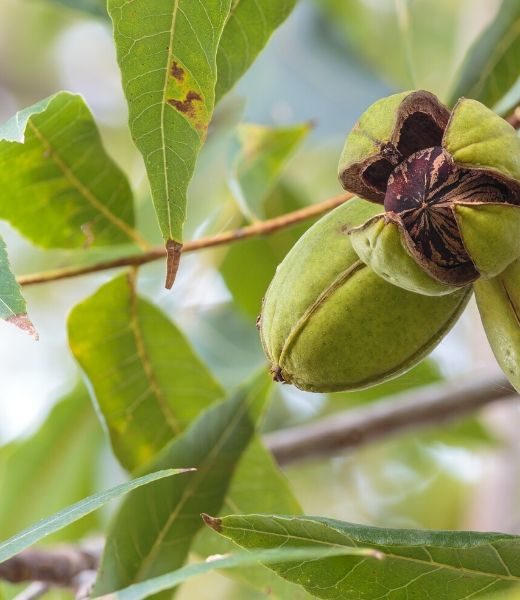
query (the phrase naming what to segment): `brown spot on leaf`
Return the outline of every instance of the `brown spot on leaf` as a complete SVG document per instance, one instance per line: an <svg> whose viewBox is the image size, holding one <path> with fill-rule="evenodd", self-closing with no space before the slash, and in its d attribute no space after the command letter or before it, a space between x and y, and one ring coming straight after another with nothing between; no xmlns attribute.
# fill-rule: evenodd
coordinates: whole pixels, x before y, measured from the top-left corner
<svg viewBox="0 0 520 600"><path fill-rule="evenodd" d="M222 528L221 523L222 525L222 523L221 519L213 517L205 513L202 513L201 516L205 524L209 526L211 528L218 532L221 532Z"/></svg>
<svg viewBox="0 0 520 600"><path fill-rule="evenodd" d="M170 73L171 73L171 76L181 82L184 80L185 76L185 72L183 68L175 61L173 61Z"/></svg>
<svg viewBox="0 0 520 600"><path fill-rule="evenodd" d="M15 315L6 319L6 322L10 323L14 325L19 328L33 337L35 341L38 341L39 336L33 324L28 317L26 313L23 314Z"/></svg>
<svg viewBox="0 0 520 600"><path fill-rule="evenodd" d="M198 101L202 101L202 97L196 91L190 90L183 101L174 99L169 99L168 103L174 107L180 112L190 117L194 116L195 109L194 102Z"/></svg>

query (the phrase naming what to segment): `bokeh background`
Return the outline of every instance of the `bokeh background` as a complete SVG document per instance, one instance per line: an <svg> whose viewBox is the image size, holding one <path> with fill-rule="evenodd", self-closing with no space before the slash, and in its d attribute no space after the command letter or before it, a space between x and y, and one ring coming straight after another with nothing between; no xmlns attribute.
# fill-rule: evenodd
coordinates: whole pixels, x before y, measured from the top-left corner
<svg viewBox="0 0 520 600"><path fill-rule="evenodd" d="M289 163L271 203L275 214L278 200L296 208L340 193L335 167L346 134L362 111L374 100L398 90L424 87L446 98L468 46L492 20L500 3L496 0L302 0L246 76L220 106L191 187L187 238L209 235L241 224L242 216L230 185L230 146L238 121L278 126L312 121L314 129ZM326 459L307 461L285 469L305 512L381 526L498 530L520 533L518 502L520 487L520 410L514 402L493 404L475 417L447 427L407 434ZM31 317L41 334L38 344L10 325L0 323L0 483L4 499L0 501L0 539L12 533L10 528L26 526L39 516L123 477L106 446L89 406L81 423L62 422L78 444L65 446L71 454L67 473L53 473L52 455L61 451L49 440L47 472L38 473L38 456L27 457L41 480L61 477L64 485L44 486L39 498L27 474L22 474L13 489L1 474L11 449L39 429L57 399L73 387L80 375L67 347L65 320L71 308L114 275L104 273L25 289ZM95 116L108 150L129 176L136 192L140 227L150 239L161 242L152 208L142 160L132 143L126 125L127 111L121 88L109 22L68 8L58 0L0 0L0 122L5 121L20 109L63 89L82 93ZM255 325L261 295L276 263L297 234L275 236L274 242L245 242L238 249L222 249L186 256L173 292L163 290L163 264L151 264L140 271L139 290L161 308L184 332L221 382L230 388L264 363ZM325 395L307 394L289 387L277 388L265 427L271 430L304 422L405 389L451 378L478 376L497 371L473 302L460 321L427 361L392 384L370 393ZM96 252L41 251L27 243L8 224L0 222L0 233L6 240L15 273L22 274L96 259ZM256 598L255 593L214 575L181 593L181 598ZM98 520L84 524L84 533L91 533ZM15 501L15 492L26 496L21 505Z"/></svg>

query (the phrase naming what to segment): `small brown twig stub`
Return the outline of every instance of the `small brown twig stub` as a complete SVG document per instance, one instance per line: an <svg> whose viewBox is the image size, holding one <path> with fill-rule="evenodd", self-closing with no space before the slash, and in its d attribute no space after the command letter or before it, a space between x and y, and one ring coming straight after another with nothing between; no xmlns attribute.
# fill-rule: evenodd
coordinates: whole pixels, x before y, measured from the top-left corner
<svg viewBox="0 0 520 600"><path fill-rule="evenodd" d="M180 243L173 240L168 240L166 243L166 254L167 260L165 288L170 290L173 286L180 265L180 261L183 249L183 245Z"/></svg>

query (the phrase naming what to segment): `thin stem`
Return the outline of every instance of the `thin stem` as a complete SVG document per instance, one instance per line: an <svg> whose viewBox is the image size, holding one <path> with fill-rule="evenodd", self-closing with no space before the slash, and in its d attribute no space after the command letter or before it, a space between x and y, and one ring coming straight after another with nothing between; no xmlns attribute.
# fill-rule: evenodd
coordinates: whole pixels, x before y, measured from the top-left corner
<svg viewBox="0 0 520 600"><path fill-rule="evenodd" d="M320 203L265 221L261 221L245 227L192 241L186 242L182 249L182 254L233 243L240 240L267 235L324 214L351 199L354 195L347 193L326 200ZM76 267L68 267L44 272L19 276L18 281L23 286L39 284L76 277L116 268L128 266L140 266L165 257L168 251L162 246L147 251L115 259L97 262L91 265Z"/></svg>
<svg viewBox="0 0 520 600"><path fill-rule="evenodd" d="M102 540L96 540L90 547L64 546L49 549L43 548L29 548L4 562L0 566L0 580L16 583L35 581L54 586L71 587L75 578L82 572L93 570L97 568L103 545Z"/></svg>

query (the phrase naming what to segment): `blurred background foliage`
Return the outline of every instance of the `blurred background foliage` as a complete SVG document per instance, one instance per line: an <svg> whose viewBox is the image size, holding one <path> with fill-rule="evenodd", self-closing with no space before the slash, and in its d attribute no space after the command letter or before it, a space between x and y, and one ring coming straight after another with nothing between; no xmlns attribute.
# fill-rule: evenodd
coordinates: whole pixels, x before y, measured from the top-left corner
<svg viewBox="0 0 520 600"><path fill-rule="evenodd" d="M467 48L496 16L499 0L302 0L253 67L218 108L191 187L186 238L213 234L253 220L273 217L340 193L335 167L344 137L366 105L396 90L423 86L448 100ZM519 407L503 403L454 426L408 434L327 459L309 461L286 468L286 474L304 511L361 523L402 527L495 529L520 534L518 511L520 445L514 433L520 423ZM41 339L37 345L16 329L0 323L0 539L42 517L123 477L106 444L66 342L65 320L71 308L113 276L107 273L25 289L25 294ZM138 221L143 234L160 243L142 161L131 141L126 124L127 115L111 35L102 0L0 0L0 121L5 121L17 111L63 88L83 95L95 115L108 151L127 173L136 192ZM255 326L262 296L279 262L310 222L275 235L185 257L173 293L163 290L163 264L152 264L140 270L139 291L160 307L187 336L219 381L228 389L258 368L264 361ZM472 304L432 357L399 379L364 392L309 395L292 388L276 386L264 429L279 429L445 379L494 369L495 364ZM4 222L0 224L17 275L96 259L100 250L43 252L29 244ZM215 574L187 586L178 598L247 598L266 597ZM59 540L95 533L103 514L61 532ZM283 127L283 136L269 137L272 126ZM23 491L29 479L38 493ZM16 590L4 585L7 597Z"/></svg>

